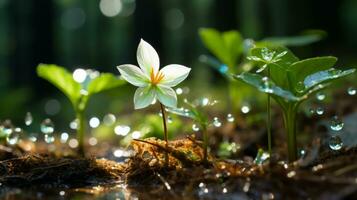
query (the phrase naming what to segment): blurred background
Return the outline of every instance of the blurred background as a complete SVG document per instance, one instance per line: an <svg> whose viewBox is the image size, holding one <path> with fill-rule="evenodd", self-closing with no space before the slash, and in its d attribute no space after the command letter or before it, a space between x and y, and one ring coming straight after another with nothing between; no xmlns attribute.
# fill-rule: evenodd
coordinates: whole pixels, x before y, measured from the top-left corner
<svg viewBox="0 0 357 200"><path fill-rule="evenodd" d="M56 119L57 123L68 124L74 117L68 100L54 87L36 76L36 66L40 63L52 63L64 66L71 71L77 68L94 68L102 72L118 73L115 66L126 63L136 64L136 49L140 39L144 39L154 46L159 53L162 65L174 63L183 64L194 69L187 83L198 94L207 93L206 89L223 83L222 78L210 68L198 61L199 55L209 53L204 47L198 35L198 28L203 27L211 27L223 31L234 29L240 31L244 38L259 39L270 36L286 36L295 35L307 29L320 29L326 31L328 35L324 40L305 47L296 47L292 50L301 58L320 55L336 55L340 60L338 64L344 66L357 64L357 0L313 0L163 0L7 0L0 0L0 119L9 118L22 124L26 112L31 112L38 121L47 116ZM95 113L99 116L109 112L116 114L133 111L132 99L134 88L127 86L95 97L90 106L89 115Z"/></svg>

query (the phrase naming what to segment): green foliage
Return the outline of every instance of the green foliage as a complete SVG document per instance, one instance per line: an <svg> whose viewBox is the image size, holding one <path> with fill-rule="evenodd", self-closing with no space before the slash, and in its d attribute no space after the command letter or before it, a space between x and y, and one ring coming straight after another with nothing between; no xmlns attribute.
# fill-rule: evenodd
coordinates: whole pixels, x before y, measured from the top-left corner
<svg viewBox="0 0 357 200"><path fill-rule="evenodd" d="M258 48L252 49L250 59L257 63L258 66L265 66L271 69L270 78L248 72L244 72L233 77L252 86L262 92L270 94L281 107L284 112L284 120L288 136L289 159L294 161L297 157L296 150L296 126L295 122L296 118L296 113L300 104L312 94L323 89L333 81L353 73L356 69L340 70L333 68L333 67L337 60L336 58L331 56L312 58L299 61L292 53L285 48L281 47L275 48ZM283 55L284 55L274 60L274 55Z"/></svg>
<svg viewBox="0 0 357 200"><path fill-rule="evenodd" d="M326 32L319 30L309 30L311 31L306 31L301 34L301 35L285 37L272 37L266 38L258 42L257 46L303 46L308 45L312 43L317 42L324 38L327 35Z"/></svg>
<svg viewBox="0 0 357 200"><path fill-rule="evenodd" d="M89 100L91 96L100 92L118 87L124 84L126 82L119 79L113 75L109 73L103 73L98 76L91 78L87 75L87 79L82 85L74 80L72 74L64 68L56 65L50 64L40 64L37 68L37 72L38 76L48 81L62 91L65 95L71 102L75 112L76 112L76 117L79 122L77 131L77 135L79 143L79 152L83 155L83 145L85 125L85 121L84 112L87 106Z"/></svg>
<svg viewBox="0 0 357 200"><path fill-rule="evenodd" d="M229 31L221 33L214 29L210 28L202 28L199 30L199 34L203 42L208 49L222 62L228 66L230 71L234 73L234 67L236 67L237 59L241 56L243 49L243 40L240 33L237 31Z"/></svg>
<svg viewBox="0 0 357 200"><path fill-rule="evenodd" d="M119 79L113 75L109 73L103 73L93 79L89 80L91 81L85 85L82 85L74 80L72 74L64 68L56 65L50 64L40 64L37 68L37 72L38 76L48 81L55 86L64 93L66 97L70 100L75 109L83 110L86 107L88 99L93 95L101 92L107 90L115 88L122 85L126 82Z"/></svg>
<svg viewBox="0 0 357 200"><path fill-rule="evenodd" d="M79 83L75 82L72 76L72 73L68 72L65 68L60 67L56 65L50 64L52 65L44 64L39 64L37 68L37 72L38 76L44 79L45 79L55 86L64 93L66 97L70 100L73 105L77 105L78 102L81 95L80 94L81 86Z"/></svg>

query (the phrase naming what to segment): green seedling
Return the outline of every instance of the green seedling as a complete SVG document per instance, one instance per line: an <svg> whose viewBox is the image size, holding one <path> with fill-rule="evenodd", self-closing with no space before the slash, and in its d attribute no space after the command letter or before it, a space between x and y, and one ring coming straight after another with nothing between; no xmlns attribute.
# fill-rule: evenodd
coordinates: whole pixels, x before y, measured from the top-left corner
<svg viewBox="0 0 357 200"><path fill-rule="evenodd" d="M185 99L184 102L186 105L186 107L178 108L169 108L168 111L174 114L175 114L192 119L194 121L193 130L196 131L201 130L203 134L203 145L204 153L203 160L204 162L208 162L208 148L209 144L208 139L209 139L208 132L208 127L213 124L209 122L208 113L205 113L204 108L208 106L211 106L217 103L217 101L212 101L212 102L207 98L203 98L199 100L197 100L192 103ZM216 119L216 123L221 123L217 121ZM215 123L215 119L214 122L212 123Z"/></svg>
<svg viewBox="0 0 357 200"><path fill-rule="evenodd" d="M137 59L139 67L129 64L121 65L117 67L122 76L125 80L138 88L135 93L134 98L134 105L135 109L140 109L145 108L159 100L163 121L164 133L164 137L166 144L167 149L168 147L167 119L165 107L174 108L177 106L177 97L175 92L172 88L186 79L191 69L181 65L175 64L167 65L160 70L160 59L155 49L150 44L143 40L141 40L137 50ZM169 162L168 152L165 152L165 165L168 166Z"/></svg>
<svg viewBox="0 0 357 200"><path fill-rule="evenodd" d="M126 83L124 81L119 79L112 74L108 73L103 73L93 72L89 74L83 69L83 81L75 81L75 74L71 73L64 68L56 65L50 64L40 64L37 68L37 72L38 76L48 81L59 89L70 101L76 114L77 126L77 137L79 145L78 150L79 154L84 155L84 134L86 126L85 119L85 111L88 104L89 99L95 94L99 93L103 91L116 88Z"/></svg>
<svg viewBox="0 0 357 200"><path fill-rule="evenodd" d="M237 74L250 70L255 66L249 60L245 59L251 48L255 47L272 46L282 45L285 46L304 46L321 40L325 35L324 31L314 30L306 31L299 35L287 37L275 37L265 38L259 41L255 41L251 39L244 39L238 31L233 30L224 32L220 32L212 28L200 28L199 34L203 43L213 56L203 55L200 57L200 61L206 63L215 69L227 80L229 92L229 100L234 113L237 114L237 113L244 102L250 101L252 99L259 100L263 99L259 96L253 95L250 89L243 84L233 81L231 74Z"/></svg>
<svg viewBox="0 0 357 200"><path fill-rule="evenodd" d="M302 60L300 60L292 53L288 49L282 47L268 48L275 55L285 54L273 62L266 63L263 52L267 50L263 48L255 48L251 50L251 56L256 64L262 67L265 65L270 69L270 78L257 74L248 72L244 72L238 75L234 75L233 77L254 87L261 92L270 94L271 96L283 110L284 122L287 136L288 152L289 161L293 161L297 159L296 128L297 113L300 105L305 100L312 94L325 88L333 81L353 73L356 69L342 70L333 68L337 60L337 58L330 56L310 58Z"/></svg>

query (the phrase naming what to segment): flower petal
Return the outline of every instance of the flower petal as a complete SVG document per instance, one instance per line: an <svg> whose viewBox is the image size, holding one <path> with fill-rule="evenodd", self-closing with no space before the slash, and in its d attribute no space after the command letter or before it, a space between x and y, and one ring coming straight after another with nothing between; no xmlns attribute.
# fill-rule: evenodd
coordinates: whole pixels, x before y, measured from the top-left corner
<svg viewBox="0 0 357 200"><path fill-rule="evenodd" d="M159 57L155 49L148 43L142 39L141 38L137 51L137 60L140 67L146 75L150 77L151 70L153 69L153 72L157 73L159 69L160 63Z"/></svg>
<svg viewBox="0 0 357 200"><path fill-rule="evenodd" d="M177 107L177 97L175 92L172 88L164 86L156 86L156 96L159 101L164 105L168 107L175 108Z"/></svg>
<svg viewBox="0 0 357 200"><path fill-rule="evenodd" d="M191 69L182 65L174 64L170 64L172 65L168 65L161 69L160 72L162 72L164 76L164 77L160 82L160 84L169 87L173 87L177 85L185 79L186 79Z"/></svg>
<svg viewBox="0 0 357 200"><path fill-rule="evenodd" d="M142 71L139 67L138 67L134 65L127 64L123 65L117 66L117 68L121 74L122 77L128 82L136 86L140 87L144 87L148 85L149 79Z"/></svg>
<svg viewBox="0 0 357 200"><path fill-rule="evenodd" d="M135 109L140 109L144 108L148 106L154 101L156 97L156 93L154 88L150 85L146 87L142 87L138 88L135 92L134 99L134 105Z"/></svg>

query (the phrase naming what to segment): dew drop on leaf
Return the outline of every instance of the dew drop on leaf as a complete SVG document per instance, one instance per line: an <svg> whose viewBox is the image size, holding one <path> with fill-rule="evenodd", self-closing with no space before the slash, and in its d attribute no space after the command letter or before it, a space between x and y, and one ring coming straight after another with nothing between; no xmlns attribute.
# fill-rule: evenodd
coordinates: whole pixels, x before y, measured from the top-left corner
<svg viewBox="0 0 357 200"><path fill-rule="evenodd" d="M329 145L330 149L338 151L339 150L343 147L343 143L340 137L338 136L332 136L329 141Z"/></svg>
<svg viewBox="0 0 357 200"><path fill-rule="evenodd" d="M299 81L296 85L296 87L295 88L297 92L301 93L305 91L305 84L301 81Z"/></svg>
<svg viewBox="0 0 357 200"><path fill-rule="evenodd" d="M264 60L269 61L271 61L273 59L275 52L276 51L271 51L267 48L263 48L261 51L261 54Z"/></svg>
<svg viewBox="0 0 357 200"><path fill-rule="evenodd" d="M199 126L197 124L193 124L192 126L192 130L196 132L200 130Z"/></svg>
<svg viewBox="0 0 357 200"><path fill-rule="evenodd" d="M321 107L319 107L316 109L316 113L319 115L323 115L324 111L325 110Z"/></svg>
<svg viewBox="0 0 357 200"><path fill-rule="evenodd" d="M263 77L262 80L260 87L260 89L267 93L273 93L273 89L272 88L273 84L268 77Z"/></svg>
<svg viewBox="0 0 357 200"><path fill-rule="evenodd" d="M317 100L321 101L325 99L326 95L324 93L320 92L319 91L316 95Z"/></svg>
<svg viewBox="0 0 357 200"><path fill-rule="evenodd" d="M356 89L353 87L349 87L347 91L348 94L352 96L356 94Z"/></svg>
<svg viewBox="0 0 357 200"><path fill-rule="evenodd" d="M331 121L330 124L330 126L331 130L335 131L339 131L342 130L343 126L344 126L344 122L337 116L334 116Z"/></svg>

